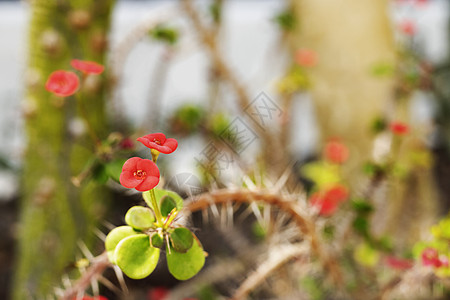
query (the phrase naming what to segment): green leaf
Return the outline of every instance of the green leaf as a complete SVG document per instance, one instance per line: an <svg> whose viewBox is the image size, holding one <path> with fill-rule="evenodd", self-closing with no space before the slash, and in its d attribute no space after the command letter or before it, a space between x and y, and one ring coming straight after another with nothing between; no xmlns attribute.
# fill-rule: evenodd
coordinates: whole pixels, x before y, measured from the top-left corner
<svg viewBox="0 0 450 300"><path fill-rule="evenodd" d="M154 247L158 248L162 248L164 245L164 241L163 236L157 233L156 233L151 236L151 245Z"/></svg>
<svg viewBox="0 0 450 300"><path fill-rule="evenodd" d="M141 279L146 277L152 273L158 262L160 250L151 246L149 236L145 234L139 234L123 239L117 246L115 252L116 263L127 276L133 279Z"/></svg>
<svg viewBox="0 0 450 300"><path fill-rule="evenodd" d="M175 228L173 232L171 233L170 234L170 239L172 243L174 250L180 253L186 253L193 245L193 240L194 240L192 232L188 229L183 227L178 227L180 228Z"/></svg>
<svg viewBox="0 0 450 300"><path fill-rule="evenodd" d="M359 262L360 264L368 267L372 267L376 265L378 263L380 256L379 252L366 243L363 243L358 246L355 250L354 256L355 260Z"/></svg>
<svg viewBox="0 0 450 300"><path fill-rule="evenodd" d="M176 279L181 280L185 280L189 279L195 275L200 271L203 266L205 262L205 255L202 246L198 240L194 235L194 241L192 247L185 253L181 253L171 250L169 254L169 249L166 250L166 254L168 267L169 271Z"/></svg>
<svg viewBox="0 0 450 300"><path fill-rule="evenodd" d="M301 168L301 173L308 179L312 180L317 185L318 189L325 189L331 186L340 182L341 178L339 168L338 166L322 162L314 162L306 164Z"/></svg>
<svg viewBox="0 0 450 300"><path fill-rule="evenodd" d="M155 40L159 41L164 42L170 45L174 45L178 41L179 35L179 31L175 28L160 24L160 25L156 26L156 28L151 31L151 35Z"/></svg>
<svg viewBox="0 0 450 300"><path fill-rule="evenodd" d="M125 222L129 225L136 229L140 230L144 230L154 226L152 225L155 221L153 214L153 213L149 208L141 206L132 206L128 211L125 216Z"/></svg>
<svg viewBox="0 0 450 300"><path fill-rule="evenodd" d="M130 236L138 234L132 227L128 226L119 226L110 231L105 240L105 248L107 252L108 257L111 262L115 264L115 260L114 253L116 247L121 240Z"/></svg>
<svg viewBox="0 0 450 300"><path fill-rule="evenodd" d="M163 196L161 200L161 208L160 206L161 214L165 217L167 217L172 210L177 207L176 203L174 199L168 195L164 196Z"/></svg>
<svg viewBox="0 0 450 300"><path fill-rule="evenodd" d="M94 180L100 184L105 184L109 178L109 176L106 170L106 168L104 164L98 163L99 164L95 165L92 171L92 175Z"/></svg>
<svg viewBox="0 0 450 300"><path fill-rule="evenodd" d="M120 175L122 171L123 164L125 163L126 159L116 159L118 160L114 160L106 164L106 172L109 176L111 178L117 182L119 182Z"/></svg>
<svg viewBox="0 0 450 300"><path fill-rule="evenodd" d="M359 214L366 215L370 213L375 209L373 207L367 200L363 199L354 199L351 203L354 210Z"/></svg>
<svg viewBox="0 0 450 300"><path fill-rule="evenodd" d="M156 189L156 188L152 190L154 190L157 202L159 203L161 209L161 201L164 196L169 196L175 201L176 205L177 211L180 211L183 207L183 199L176 193L172 191L161 189ZM150 191L147 191L142 193L143 196L146 202L151 204L151 198ZM150 208L153 209L152 205Z"/></svg>
<svg viewBox="0 0 450 300"><path fill-rule="evenodd" d="M287 10L281 12L277 15L274 17L274 21L279 25L282 30L289 31L293 30L296 24L296 19L294 14L292 10L291 9L287 9Z"/></svg>

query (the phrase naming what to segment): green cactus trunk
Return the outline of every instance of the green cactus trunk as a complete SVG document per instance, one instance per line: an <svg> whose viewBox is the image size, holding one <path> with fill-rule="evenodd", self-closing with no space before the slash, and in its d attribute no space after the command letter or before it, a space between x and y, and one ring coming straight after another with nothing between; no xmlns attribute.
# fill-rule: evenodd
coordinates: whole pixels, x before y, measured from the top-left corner
<svg viewBox="0 0 450 300"><path fill-rule="evenodd" d="M77 134L72 128L80 114L78 102L73 96L64 99L55 96L45 90L45 83L50 73L58 69L70 70L70 59L76 58L104 63L113 0L83 0L75 1L59 0L35 0L30 2L31 18L29 26L28 65L26 72L26 90L24 103L27 144L24 160L20 224L17 250L15 282L13 288L13 299L39 299L53 293L54 288L60 285L61 276L68 265L75 260L78 241L92 242L92 229L98 217L104 211L106 198L104 189L92 183L85 184L79 189L72 184L71 178L79 174L94 154L95 144L87 133ZM83 89L77 93L83 102L88 119L97 135L102 139L107 132L104 95L105 86L104 75L88 78Z"/></svg>

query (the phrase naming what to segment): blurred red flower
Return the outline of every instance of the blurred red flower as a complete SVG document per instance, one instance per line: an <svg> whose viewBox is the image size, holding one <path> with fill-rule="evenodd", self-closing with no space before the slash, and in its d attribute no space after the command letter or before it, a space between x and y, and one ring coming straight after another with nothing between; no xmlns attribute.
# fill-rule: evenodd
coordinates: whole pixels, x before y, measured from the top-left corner
<svg viewBox="0 0 450 300"><path fill-rule="evenodd" d="M311 67L317 64L317 57L315 52L311 50L307 49L299 49L295 54L295 62L299 65L305 67Z"/></svg>
<svg viewBox="0 0 450 300"><path fill-rule="evenodd" d="M126 150L130 150L134 149L134 141L130 138L127 137L122 140L119 145L121 149Z"/></svg>
<svg viewBox="0 0 450 300"><path fill-rule="evenodd" d="M134 188L139 191L144 192L153 189L159 182L160 178L160 174L159 170L154 162L150 160L146 159L142 159L138 157L132 157L125 162L122 168L122 172L120 176L120 182L124 187L129 188Z"/></svg>
<svg viewBox="0 0 450 300"><path fill-rule="evenodd" d="M51 73L47 81L45 86L46 90L53 93L58 96L65 97L72 95L76 92L79 86L79 80L78 76L74 73L69 71L58 70Z"/></svg>
<svg viewBox="0 0 450 300"><path fill-rule="evenodd" d="M311 195L310 200L311 205L319 208L319 215L326 216L330 216L334 214L337 209L339 204L347 200L349 195L347 188L341 185L336 185L324 191L320 191L315 193Z"/></svg>
<svg viewBox="0 0 450 300"><path fill-rule="evenodd" d="M162 300L167 299L169 295L169 291L167 288L163 287L157 287L150 289L150 290L147 295L147 299L150 300Z"/></svg>
<svg viewBox="0 0 450 300"><path fill-rule="evenodd" d="M416 32L416 27L415 23L410 20L404 20L399 24L399 28L403 34L411 36L414 35Z"/></svg>
<svg viewBox="0 0 450 300"><path fill-rule="evenodd" d="M439 254L437 250L433 248L429 247L422 251L421 257L422 259L422 264L426 266L433 266L437 268L441 267L443 263L442 262L439 258Z"/></svg>
<svg viewBox="0 0 450 300"><path fill-rule="evenodd" d="M83 300L107 300L109 299L103 296L98 296L94 297L88 296L82 296L84 297L80 299ZM76 300L76 298L73 298L73 300Z"/></svg>
<svg viewBox="0 0 450 300"><path fill-rule="evenodd" d="M165 154L169 154L175 151L178 145L178 143L176 139L170 138L166 138L164 134L162 133L152 133L154 134L149 134L142 137L140 137L136 140L143 144L147 147L151 149L154 149L160 152Z"/></svg>
<svg viewBox="0 0 450 300"><path fill-rule="evenodd" d="M329 161L335 163L340 164L344 162L348 159L349 155L349 151L346 145L342 143L336 139L332 139L325 145L324 152L324 157Z"/></svg>
<svg viewBox="0 0 450 300"><path fill-rule="evenodd" d="M101 74L104 70L104 66L95 62L91 61L86 61L75 59L74 58L71 62L71 66L76 69L86 74Z"/></svg>
<svg viewBox="0 0 450 300"><path fill-rule="evenodd" d="M395 121L390 124L390 129L392 133L399 136L406 135L409 131L409 127L406 123Z"/></svg>
<svg viewBox="0 0 450 300"><path fill-rule="evenodd" d="M387 265L393 269L402 270L404 270L412 268L414 263L413 262L412 260L402 258L398 258L394 256L388 256L387 258L386 256L385 262Z"/></svg>

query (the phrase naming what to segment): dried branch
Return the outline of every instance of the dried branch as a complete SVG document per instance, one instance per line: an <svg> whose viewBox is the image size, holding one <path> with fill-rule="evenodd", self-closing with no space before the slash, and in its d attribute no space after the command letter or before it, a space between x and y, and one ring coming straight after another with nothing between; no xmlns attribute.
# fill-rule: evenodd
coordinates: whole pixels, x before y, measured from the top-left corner
<svg viewBox="0 0 450 300"><path fill-rule="evenodd" d="M74 285L70 288L66 289L62 295L57 299L62 300L70 300L75 299L78 294L85 291L93 281L95 281L102 275L106 268L110 267L111 265L106 252L105 252L100 255L94 258L91 263L90 267L86 270Z"/></svg>
<svg viewBox="0 0 450 300"><path fill-rule="evenodd" d="M274 206L288 214L294 221L304 236L305 240L309 240L313 254L317 256L327 274L328 274L336 286L342 287L343 283L343 277L338 262L330 255L324 251L317 235L314 222L301 214L299 205L295 200L279 194L272 194L267 192L243 190L232 191L228 190L218 190L213 192L204 194L191 198L185 208L186 212L192 212L201 211L208 208L212 205L223 204L232 201L239 203L246 203L248 204L259 201Z"/></svg>
<svg viewBox="0 0 450 300"><path fill-rule="evenodd" d="M264 281L267 276L268 276L274 271L292 259L306 253L306 249L300 245L290 245L284 245L273 248L269 254L269 258L265 262L260 265L257 270L252 273L240 286L235 293L231 299L236 300L246 299L247 295L254 289Z"/></svg>
<svg viewBox="0 0 450 300"><path fill-rule="evenodd" d="M209 53L215 68L219 73L223 80L229 83L234 90L237 96L238 104L242 112L247 111L251 114L251 101L246 90L232 71L228 66L223 58L223 56L220 52L214 33L214 30L210 30L203 25L198 14L192 5L192 0L181 0L182 7L191 21L203 44ZM254 125L253 127L265 143L269 145L271 140L271 136L268 131L263 128L251 118Z"/></svg>

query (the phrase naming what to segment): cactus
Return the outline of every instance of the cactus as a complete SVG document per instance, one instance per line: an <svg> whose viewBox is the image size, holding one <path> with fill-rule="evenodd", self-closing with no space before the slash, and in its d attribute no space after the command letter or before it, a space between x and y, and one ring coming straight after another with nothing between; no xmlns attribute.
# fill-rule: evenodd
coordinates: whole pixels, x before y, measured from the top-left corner
<svg viewBox="0 0 450 300"><path fill-rule="evenodd" d="M92 182L79 188L71 183L71 178L79 174L88 160L92 158L95 146L87 134L73 130L73 122L78 113L75 99L57 97L45 90L45 83L49 74L57 69L70 69L70 59L77 58L104 63L111 12L114 2L110 0L97 1L93 0L76 1L36 0L30 2L31 18L29 26L28 55L28 66L26 71L25 114L25 126L27 141L22 178L22 195L18 250L13 290L13 299L24 299L41 298L53 292L53 288L59 284L64 270L75 257L77 241L92 241L92 228L97 218L105 210L105 190ZM102 139L107 131L104 103L105 83L101 75L85 82L84 89L80 91L88 119L98 136Z"/></svg>

